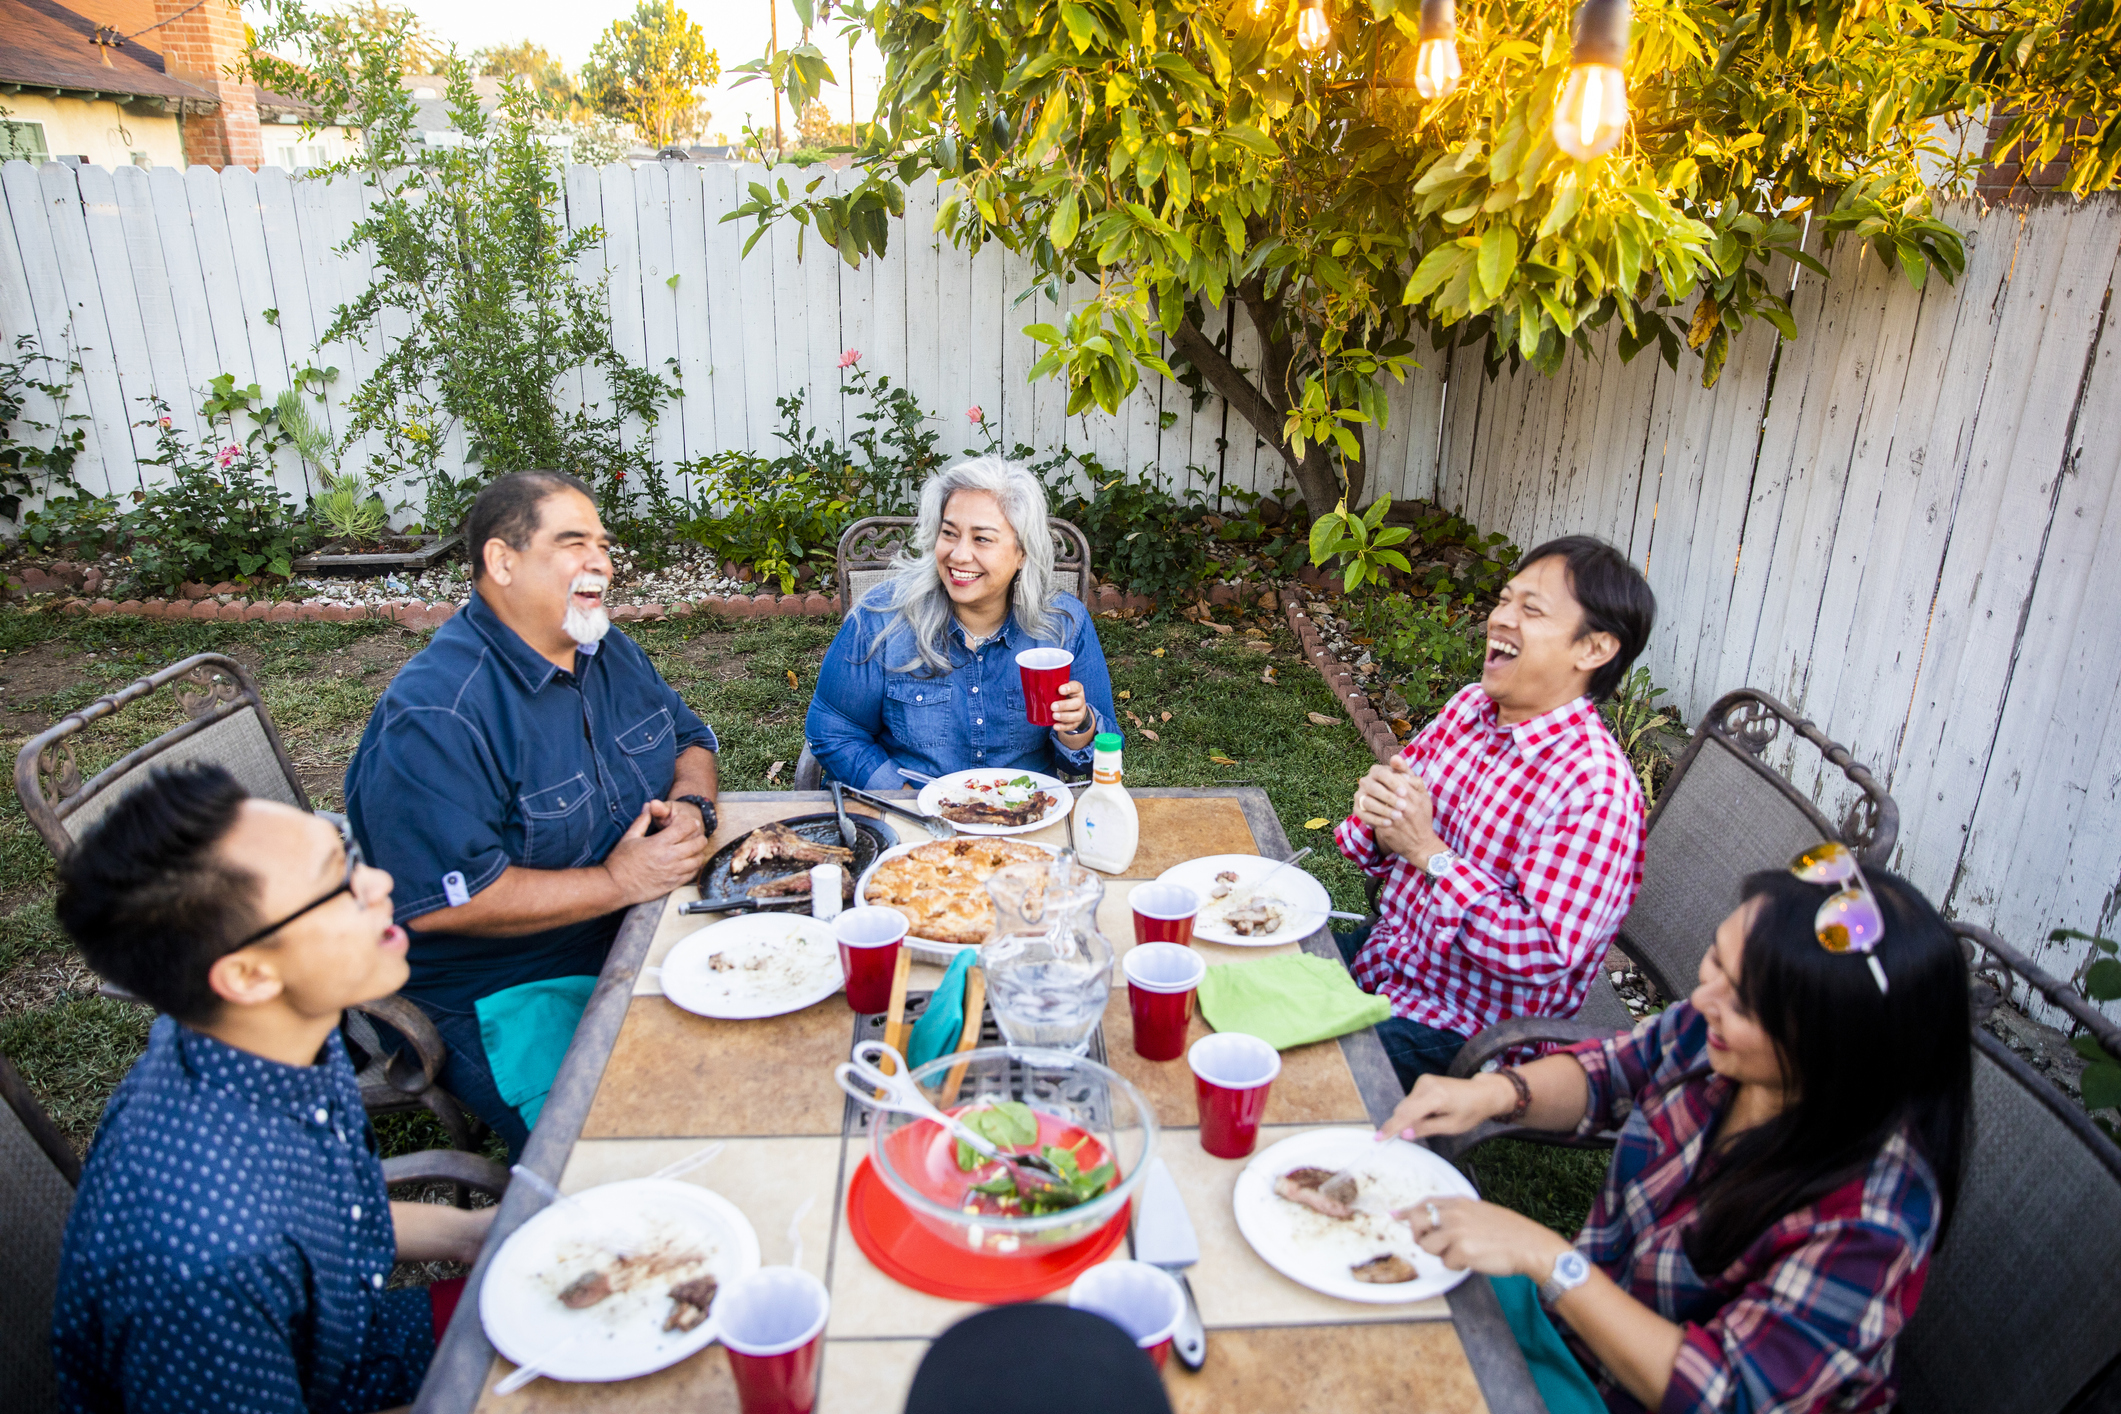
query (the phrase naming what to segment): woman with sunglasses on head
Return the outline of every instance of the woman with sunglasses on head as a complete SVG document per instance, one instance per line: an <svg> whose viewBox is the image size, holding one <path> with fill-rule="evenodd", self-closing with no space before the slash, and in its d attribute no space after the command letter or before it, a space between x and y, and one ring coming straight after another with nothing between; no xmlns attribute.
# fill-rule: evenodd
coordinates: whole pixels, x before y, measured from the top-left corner
<svg viewBox="0 0 2121 1414"><path fill-rule="evenodd" d="M1579 1404L1616 1410L1881 1410L1893 1404L1893 1341L1912 1314L1957 1194L1970 1108L1968 977L1962 952L1934 907L1897 875L1862 872L1846 848L1829 843L1802 855L1789 871L1750 875L1739 907L1720 924L1691 995L1625 1034L1467 1080L1423 1077L1383 1130L1409 1138L1462 1133L1491 1118L1586 1135L1617 1125L1621 1134L1601 1193L1575 1243L1495 1203L1439 1199L1403 1213L1423 1247L1454 1268L1529 1279L1594 1389L1579 1387Z"/></svg>

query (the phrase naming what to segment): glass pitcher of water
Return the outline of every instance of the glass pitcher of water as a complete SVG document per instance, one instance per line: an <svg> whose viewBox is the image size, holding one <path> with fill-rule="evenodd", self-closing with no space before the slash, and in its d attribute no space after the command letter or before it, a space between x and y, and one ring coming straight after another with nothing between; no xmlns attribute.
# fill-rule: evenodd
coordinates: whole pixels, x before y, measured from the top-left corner
<svg viewBox="0 0 2121 1414"><path fill-rule="evenodd" d="M1050 866L1031 863L1006 866L986 882L996 914L995 931L979 953L989 1001L1007 1043L1083 1054L1105 1010L1115 952L1096 926L1096 914L1105 886L1095 873L1075 861L1072 851L1064 851Z"/></svg>

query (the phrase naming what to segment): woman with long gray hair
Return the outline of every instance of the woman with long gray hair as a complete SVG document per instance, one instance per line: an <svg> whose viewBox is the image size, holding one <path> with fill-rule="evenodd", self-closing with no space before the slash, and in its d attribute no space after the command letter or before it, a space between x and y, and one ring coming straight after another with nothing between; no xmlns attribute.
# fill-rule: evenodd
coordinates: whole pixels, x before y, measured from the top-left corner
<svg viewBox="0 0 2121 1414"><path fill-rule="evenodd" d="M872 588L848 614L824 662L806 722L806 738L829 778L872 790L902 787L899 767L933 776L979 767L1087 771L1096 732L1113 730L1116 721L1108 672L1089 612L1079 599L1056 585L1044 489L1026 468L996 456L960 462L932 476L922 489L915 527L888 580ZM1030 723L1016 656L1035 647L1062 648L1073 654L1071 678L1049 706L1053 727Z"/></svg>

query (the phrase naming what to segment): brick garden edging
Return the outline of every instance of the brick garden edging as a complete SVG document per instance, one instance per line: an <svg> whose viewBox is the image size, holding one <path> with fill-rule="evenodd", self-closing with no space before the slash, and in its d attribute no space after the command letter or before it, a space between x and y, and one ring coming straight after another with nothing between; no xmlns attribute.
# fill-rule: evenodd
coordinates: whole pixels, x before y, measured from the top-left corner
<svg viewBox="0 0 2121 1414"><path fill-rule="evenodd" d="M1354 672L1330 651L1297 594L1285 595L1284 608L1289 625L1300 641L1304 654L1332 689L1336 698L1352 719L1380 764L1395 756L1402 746L1390 726L1374 708Z"/></svg>

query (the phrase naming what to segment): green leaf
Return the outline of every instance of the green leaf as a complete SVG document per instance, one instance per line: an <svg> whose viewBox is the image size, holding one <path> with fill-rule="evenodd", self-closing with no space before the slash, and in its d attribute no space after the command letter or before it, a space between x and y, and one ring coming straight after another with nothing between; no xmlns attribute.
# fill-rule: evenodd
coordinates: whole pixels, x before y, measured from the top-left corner
<svg viewBox="0 0 2121 1414"><path fill-rule="evenodd" d="M1518 253L1518 237L1515 228L1507 224L1499 223L1492 226L1482 235L1478 259L1477 272L1480 284L1490 298L1499 298L1515 273Z"/></svg>
<svg viewBox="0 0 2121 1414"><path fill-rule="evenodd" d="M1309 539L1310 563L1314 566L1323 566L1334 552L1335 543L1341 533L1336 516L1328 515L1319 517L1311 527Z"/></svg>
<svg viewBox="0 0 2121 1414"><path fill-rule="evenodd" d="M1072 245L1079 228L1080 210L1076 195L1071 192L1066 194L1057 202L1052 216L1048 224L1048 236L1056 250L1065 250Z"/></svg>
<svg viewBox="0 0 2121 1414"><path fill-rule="evenodd" d="M2087 997L2094 1002L2103 1002L2121 999L2121 959L2103 957L2092 963L2085 973L2084 985Z"/></svg>
<svg viewBox="0 0 2121 1414"><path fill-rule="evenodd" d="M2080 1078L2080 1087L2085 1107L2092 1110L2121 1107L2121 1065L2110 1061L2086 1066Z"/></svg>
<svg viewBox="0 0 2121 1414"><path fill-rule="evenodd" d="M1402 297L1402 304L1416 304L1443 285L1454 275L1466 256L1465 250L1454 242L1435 247L1424 256L1409 281Z"/></svg>

